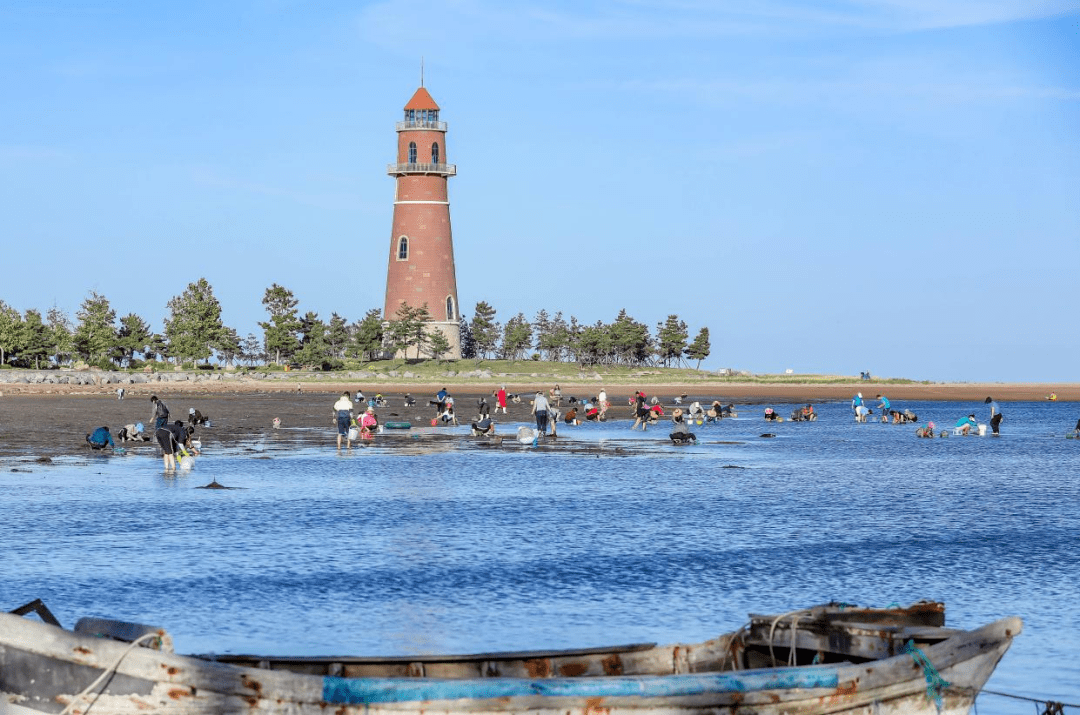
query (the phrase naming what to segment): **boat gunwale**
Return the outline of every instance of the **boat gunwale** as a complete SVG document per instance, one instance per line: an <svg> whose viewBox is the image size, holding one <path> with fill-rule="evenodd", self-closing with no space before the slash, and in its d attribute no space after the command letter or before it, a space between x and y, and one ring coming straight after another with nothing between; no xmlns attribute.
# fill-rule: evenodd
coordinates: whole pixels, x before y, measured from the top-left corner
<svg viewBox="0 0 1080 715"><path fill-rule="evenodd" d="M521 689L521 695L500 694L497 710L506 710L527 703L580 702L584 699L603 697L606 707L615 707L624 702L639 708L645 701L658 700L674 707L708 704L771 702L833 697L884 690L904 697L914 689L925 692L924 674L907 653L859 664L850 663L782 668L765 668L717 673L541 678L479 678L457 679L417 678L344 678L253 668L136 647L122 659L117 670L124 675L174 687L179 686L223 696L260 699L285 699L297 703L325 703L326 684L341 681L357 685L406 683L411 689L430 684L453 683L459 694L452 709L480 709L492 706L492 701L481 694L494 683L511 684ZM22 631L31 637L17 638L17 645L0 640L0 646L98 669L109 667L129 646L125 643L81 635L50 625L0 613L0 631ZM973 630L963 631L921 650L941 673L974 658L994 657L994 666L1023 627L1019 617L1007 617ZM698 682L766 679L789 672L820 676L835 672L835 684L818 687L793 687L782 685L770 688L689 692L671 695L662 692L666 686ZM600 688L610 684L658 684L659 690L620 695L599 695ZM385 706L423 703L426 708L444 700L386 700ZM537 690L548 690L560 687L562 695L538 695ZM461 702L475 703L463 708ZM467 695L471 687L477 695Z"/></svg>

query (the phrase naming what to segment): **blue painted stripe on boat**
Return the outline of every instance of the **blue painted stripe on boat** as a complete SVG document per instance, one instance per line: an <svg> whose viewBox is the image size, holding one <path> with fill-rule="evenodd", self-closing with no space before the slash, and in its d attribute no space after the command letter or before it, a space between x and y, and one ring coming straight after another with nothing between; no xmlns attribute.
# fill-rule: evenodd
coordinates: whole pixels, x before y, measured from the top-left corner
<svg viewBox="0 0 1080 715"><path fill-rule="evenodd" d="M328 676L324 678L323 701L336 704L357 704L534 696L587 698L592 697L672 697L724 692L745 692L797 688L836 688L839 681L836 667L823 666L768 670L759 672L676 675L659 677L634 677L523 679L499 678L452 680L406 678L344 678Z"/></svg>

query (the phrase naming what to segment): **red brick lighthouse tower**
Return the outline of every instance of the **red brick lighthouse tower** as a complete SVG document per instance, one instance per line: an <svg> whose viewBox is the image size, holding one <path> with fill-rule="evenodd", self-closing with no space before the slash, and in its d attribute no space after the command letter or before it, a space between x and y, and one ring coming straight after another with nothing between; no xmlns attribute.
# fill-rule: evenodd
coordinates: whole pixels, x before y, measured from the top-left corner
<svg viewBox="0 0 1080 715"><path fill-rule="evenodd" d="M445 137L448 125L439 119L439 107L422 85L404 107L404 119L396 124L398 139L397 163L388 165L388 174L396 178L396 190L388 266L384 319L391 321L403 302L415 308L426 303L432 319L431 328L441 331L451 345L450 358L460 358L459 311L448 196L448 177L456 175L456 165L448 164Z"/></svg>

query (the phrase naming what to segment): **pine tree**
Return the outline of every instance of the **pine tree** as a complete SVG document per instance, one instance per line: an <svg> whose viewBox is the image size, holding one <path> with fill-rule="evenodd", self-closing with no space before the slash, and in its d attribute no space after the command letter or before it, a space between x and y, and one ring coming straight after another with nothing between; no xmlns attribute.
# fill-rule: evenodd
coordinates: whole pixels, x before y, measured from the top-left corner
<svg viewBox="0 0 1080 715"><path fill-rule="evenodd" d="M190 283L182 294L171 299L167 305L171 315L164 320L164 334L168 341L170 355L179 361L190 360L195 361L204 360L208 363L213 350L221 343L226 331L221 318L221 306L205 277Z"/></svg>
<svg viewBox="0 0 1080 715"><path fill-rule="evenodd" d="M567 353L569 348L570 340L570 330L561 312L559 312L552 318L551 325L551 337L549 351L550 359L557 361L562 361Z"/></svg>
<svg viewBox="0 0 1080 715"><path fill-rule="evenodd" d="M495 351L499 338L501 326L495 320L496 310L486 302L482 301L476 304L472 321L470 326L478 355L482 358L491 356Z"/></svg>
<svg viewBox="0 0 1080 715"><path fill-rule="evenodd" d="M262 344L254 333L249 333L242 342L240 358L245 361L251 366L265 359L266 357Z"/></svg>
<svg viewBox="0 0 1080 715"><path fill-rule="evenodd" d="M115 353L121 366L125 363L130 364L137 352L145 354L153 336L148 324L139 316L133 313L121 317L117 338Z"/></svg>
<svg viewBox="0 0 1080 715"><path fill-rule="evenodd" d="M630 365L641 365L647 362L652 351L652 343L647 326L635 320L628 315L624 308L618 315L615 321L610 327L613 354L616 361Z"/></svg>
<svg viewBox="0 0 1080 715"><path fill-rule="evenodd" d="M472 331L470 323L466 321L463 315L459 318L459 341L462 359L477 359L477 346Z"/></svg>
<svg viewBox="0 0 1080 715"><path fill-rule="evenodd" d="M695 369L700 369L701 361L707 358L710 353L710 348L709 331L708 327L702 327L692 343L685 349L685 355L689 359L698 361Z"/></svg>
<svg viewBox="0 0 1080 715"><path fill-rule="evenodd" d="M0 365L5 364L10 360L13 354L17 354L21 348L23 339L22 316L17 310L0 300Z"/></svg>
<svg viewBox="0 0 1080 715"><path fill-rule="evenodd" d="M42 361L48 358L50 346L50 339L49 328L43 321L40 311L30 308L26 313L22 324L23 336L22 342L23 346L21 356L29 366L31 360L35 369L40 369Z"/></svg>
<svg viewBox="0 0 1080 715"><path fill-rule="evenodd" d="M275 364L280 365L283 358L288 359L300 348L298 333L301 326L296 309L298 302L291 291L275 283L266 290L262 303L270 314L270 321L258 323L264 329L264 344L266 352L273 355Z"/></svg>
<svg viewBox="0 0 1080 715"><path fill-rule="evenodd" d="M345 357L345 353L351 339L347 321L334 311L327 326L326 335L326 342L329 352L334 358L341 359Z"/></svg>
<svg viewBox="0 0 1080 715"><path fill-rule="evenodd" d="M666 367L673 359L677 362L681 359L687 344L688 332L686 322L679 320L677 315L671 314L665 322L657 326L658 355Z"/></svg>
<svg viewBox="0 0 1080 715"><path fill-rule="evenodd" d="M226 327L216 347L216 349L221 359L225 364L230 365L236 360L240 359L242 351L241 341L237 332L234 328Z"/></svg>
<svg viewBox="0 0 1080 715"><path fill-rule="evenodd" d="M542 358L547 359L547 354L550 347L550 339L551 323L549 315L545 309L541 309L536 315L532 323L532 330L536 351L541 354Z"/></svg>
<svg viewBox="0 0 1080 715"><path fill-rule="evenodd" d="M54 305L47 313L49 343L52 357L58 366L68 362L73 347L72 334L72 325L66 314Z"/></svg>
<svg viewBox="0 0 1080 715"><path fill-rule="evenodd" d="M311 365L323 368L328 366L329 349L326 341L327 326L318 317L317 313L309 310L301 320L300 337L301 348L295 353L294 358L305 365Z"/></svg>
<svg viewBox="0 0 1080 715"><path fill-rule="evenodd" d="M612 349L612 343L609 329L599 320L595 325L582 328L576 342L576 350L578 363L582 367L601 364L606 360Z"/></svg>
<svg viewBox="0 0 1080 715"><path fill-rule="evenodd" d="M449 352L451 348L451 344L443 332L437 329L428 333L427 345L427 349L432 359L438 362L441 361L442 356Z"/></svg>
<svg viewBox="0 0 1080 715"><path fill-rule="evenodd" d="M106 360L116 342L115 311L111 307L107 298L92 291L90 297L83 301L77 316L79 323L72 336L75 353L88 362Z"/></svg>
<svg viewBox="0 0 1080 715"><path fill-rule="evenodd" d="M366 360L372 360L384 350L384 325L381 311L377 309L371 309L366 314L364 318L354 326L353 345L362 362Z"/></svg>
<svg viewBox="0 0 1080 715"><path fill-rule="evenodd" d="M416 346L416 359L419 359L421 352L428 347L429 337L424 323L430 322L430 316L426 302L420 308L414 308L403 302L395 313L394 319L390 321L387 333L388 340L395 355L400 351L407 360L407 352L410 347Z"/></svg>
<svg viewBox="0 0 1080 715"><path fill-rule="evenodd" d="M529 323L522 313L518 314L509 320L504 328L503 341L503 354L506 359L515 360L522 359L532 343L532 329Z"/></svg>

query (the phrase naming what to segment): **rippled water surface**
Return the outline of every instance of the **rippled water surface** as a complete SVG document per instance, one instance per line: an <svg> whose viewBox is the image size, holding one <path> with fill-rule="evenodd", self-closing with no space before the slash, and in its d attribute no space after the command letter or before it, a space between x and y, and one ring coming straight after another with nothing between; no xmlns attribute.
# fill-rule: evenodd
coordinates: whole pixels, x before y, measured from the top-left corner
<svg viewBox="0 0 1080 715"><path fill-rule="evenodd" d="M1010 614L1023 617L1026 628L999 666L987 689L1080 703L1080 440L1066 439L1080 412L1072 403L1006 403L1003 436L916 440L913 427L853 423L847 404L821 404L817 423L765 424L758 408L745 408L739 418L697 428L698 446L674 449L662 427L634 433L626 422L563 428L555 448L477 448L465 436L427 452L422 434L405 450L376 443L338 455L333 448L289 453L214 450L212 441L192 472L166 477L159 459L143 456L59 460L53 467L7 461L0 472L0 609L41 597L68 627L85 614L163 625L174 635L178 651L283 654L398 654L576 647L646 641L698 641L741 626L749 612L781 612L834 599L876 606L930 599L947 602L949 624L971 628ZM986 422L986 406L966 403L904 403L940 425L973 411ZM981 714L1031 712L1028 704L983 694L977 705ZM196 489L215 479L233 490Z"/></svg>

